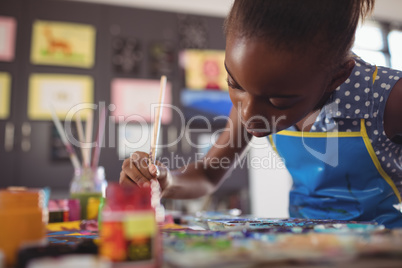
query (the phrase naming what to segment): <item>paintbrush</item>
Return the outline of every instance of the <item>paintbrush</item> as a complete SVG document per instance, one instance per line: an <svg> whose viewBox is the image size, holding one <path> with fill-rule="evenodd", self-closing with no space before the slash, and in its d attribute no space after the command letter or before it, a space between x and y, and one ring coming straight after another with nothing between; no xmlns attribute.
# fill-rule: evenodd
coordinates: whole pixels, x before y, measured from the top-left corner
<svg viewBox="0 0 402 268"><path fill-rule="evenodd" d="M60 137L62 141L65 146L68 153L69 153L69 157L73 165L74 169L78 170L79 168L80 170L81 166L77 156L72 146L68 141L64 130L59 119L53 106L49 105L51 112L52 118Z"/></svg>
<svg viewBox="0 0 402 268"><path fill-rule="evenodd" d="M95 170L98 166L101 148L105 131L106 111L105 107L102 107L100 114L98 129L95 147L94 150L92 162L92 169L94 169Z"/></svg>
<svg viewBox="0 0 402 268"><path fill-rule="evenodd" d="M165 94L166 88L167 79L166 76L162 76L160 82L160 89L158 106L156 107L155 118L153 128L153 134L151 138L151 142L149 158L149 165L154 164L155 164L156 159L157 147L157 142L159 138L162 118L163 108L162 109Z"/></svg>
<svg viewBox="0 0 402 268"><path fill-rule="evenodd" d="M84 133L81 118L79 111L76 115L76 124L78 135L80 146L81 153L83 166L86 167L87 165L86 166L87 161L86 157L85 150L83 147L84 141Z"/></svg>
<svg viewBox="0 0 402 268"><path fill-rule="evenodd" d="M88 113L86 125L85 136L85 155L86 155L85 159L86 161L85 166L88 167L90 166L91 160L91 148L93 129L93 113L91 109Z"/></svg>
<svg viewBox="0 0 402 268"><path fill-rule="evenodd" d="M156 176L158 178L160 174L158 166L155 165L156 163L157 143L159 138L160 132L161 124L163 109L163 104L166 88L167 79L166 76L162 76L160 82L160 89L158 106L156 108L155 118L153 128L153 134L151 138L151 142L149 158L148 165L154 164L156 168L157 172ZM150 183L152 193L151 204L155 209L155 215L157 222L163 222L165 217L165 211L163 206L160 201L161 195L159 180L155 180L151 180L151 185Z"/></svg>

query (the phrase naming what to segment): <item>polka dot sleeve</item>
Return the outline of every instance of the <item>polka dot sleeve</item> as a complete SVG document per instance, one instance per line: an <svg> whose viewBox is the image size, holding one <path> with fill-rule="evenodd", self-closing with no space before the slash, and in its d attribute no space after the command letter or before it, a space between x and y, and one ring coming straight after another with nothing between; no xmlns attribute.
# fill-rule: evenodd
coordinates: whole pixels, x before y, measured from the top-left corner
<svg viewBox="0 0 402 268"><path fill-rule="evenodd" d="M393 87L400 80L402 75L401 71L394 70L382 67L378 67L378 71L376 79L374 83L373 91L374 107L373 106L374 115L377 119L377 124L378 132L385 135L384 128L384 116L386 104Z"/></svg>

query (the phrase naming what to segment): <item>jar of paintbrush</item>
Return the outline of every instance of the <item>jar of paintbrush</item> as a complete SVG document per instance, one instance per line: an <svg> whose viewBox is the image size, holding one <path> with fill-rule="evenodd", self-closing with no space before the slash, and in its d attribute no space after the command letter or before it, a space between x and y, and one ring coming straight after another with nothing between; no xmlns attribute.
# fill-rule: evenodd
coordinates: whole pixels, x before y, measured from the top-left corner
<svg viewBox="0 0 402 268"><path fill-rule="evenodd" d="M107 182L105 178L105 172L103 167L101 166L96 168L88 167L84 167L75 169L73 178L71 182L70 189L70 194L72 199L77 199L80 201L81 211L81 219L88 219L88 212L89 200L95 198L100 200L101 198L105 196L105 191L107 186Z"/></svg>

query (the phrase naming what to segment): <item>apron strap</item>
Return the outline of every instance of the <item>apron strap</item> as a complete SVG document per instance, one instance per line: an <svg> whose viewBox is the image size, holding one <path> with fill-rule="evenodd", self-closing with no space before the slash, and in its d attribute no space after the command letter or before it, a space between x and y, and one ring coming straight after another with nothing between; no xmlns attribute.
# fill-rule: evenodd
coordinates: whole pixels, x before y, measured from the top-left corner
<svg viewBox="0 0 402 268"><path fill-rule="evenodd" d="M402 203L401 195L392 179L389 176L382 168L380 163L368 136L367 133L365 125L365 120L361 118L360 126L361 130L360 131L364 142L370 156L375 166L380 174L391 187L396 195L400 203Z"/></svg>

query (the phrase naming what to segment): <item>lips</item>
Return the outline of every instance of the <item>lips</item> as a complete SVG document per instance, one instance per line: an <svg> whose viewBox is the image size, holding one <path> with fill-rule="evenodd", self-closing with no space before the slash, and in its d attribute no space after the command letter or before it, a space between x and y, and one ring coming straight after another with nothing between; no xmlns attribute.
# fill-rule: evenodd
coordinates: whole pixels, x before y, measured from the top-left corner
<svg viewBox="0 0 402 268"><path fill-rule="evenodd" d="M250 122L245 126L248 133L249 133L256 137L263 137L268 135L272 133L265 123L257 122Z"/></svg>

